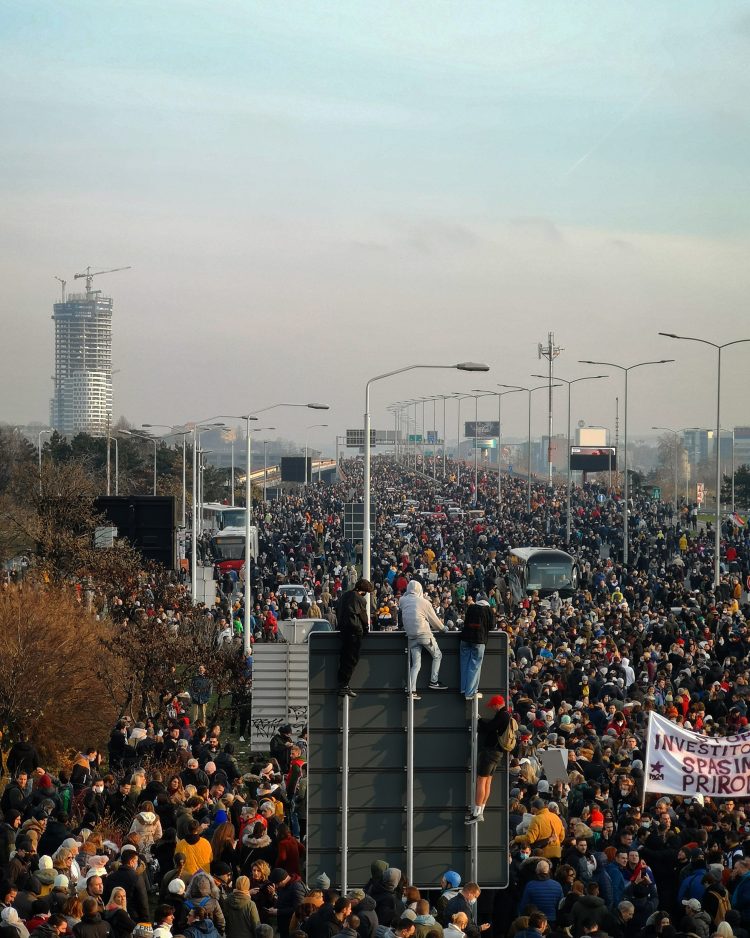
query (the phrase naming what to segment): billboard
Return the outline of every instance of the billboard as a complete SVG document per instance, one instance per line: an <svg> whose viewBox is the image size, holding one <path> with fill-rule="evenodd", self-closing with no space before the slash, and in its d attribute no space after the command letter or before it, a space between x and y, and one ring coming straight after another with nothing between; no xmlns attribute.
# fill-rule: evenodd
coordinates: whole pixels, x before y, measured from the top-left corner
<svg viewBox="0 0 750 938"><path fill-rule="evenodd" d="M128 540L132 546L138 550L144 558L158 562L168 569L177 569L177 531L176 498L172 496L101 496L94 500L94 508L103 514L110 525L117 529L117 536ZM101 539L96 546L103 546Z"/></svg>
<svg viewBox="0 0 750 938"><path fill-rule="evenodd" d="M438 443L438 432L435 430L428 430L426 434L427 440L428 445L432 444L433 445Z"/></svg>
<svg viewBox="0 0 750 938"><path fill-rule="evenodd" d="M602 447L607 445L607 436L608 432L607 428L601 427L585 427L579 427L576 431L576 445L586 447Z"/></svg>
<svg viewBox="0 0 750 938"><path fill-rule="evenodd" d="M336 678L340 645L340 634L316 632L309 636L309 758L307 856L309 881L324 872L339 889L342 884L341 857L346 837L349 885L359 885L368 881L373 857L384 857L390 865L403 870L417 887L434 887L446 869L457 870L465 881L474 879L483 887L504 887L508 881L508 761L505 757L494 779L484 823L475 826L475 834L463 821L472 797L472 707L459 692L459 634L443 632L435 636L443 655L439 678L450 688L440 693L424 689L414 705L411 726L405 689L408 661L404 633L381 632L366 634L352 682L358 696L348 704L348 736L344 737L344 713ZM486 702L493 693L507 694L507 634L492 632L487 643L479 685ZM348 806L346 831L341 830L343 784L347 784ZM424 657L418 685L422 689L429 679L429 661ZM343 778L344 746L348 746L348 775ZM408 791L412 792L412 823L409 830ZM412 870L408 870L408 842L413 845ZM478 701L478 714L488 716L490 712ZM410 765L414 782L408 786Z"/></svg>
<svg viewBox="0 0 750 938"><path fill-rule="evenodd" d="M343 531L345 539L348 539L355 543L362 540L364 535L364 503L360 502L344 503ZM375 530L375 512L374 507L371 503L370 510L370 520L371 530Z"/></svg>
<svg viewBox="0 0 750 938"><path fill-rule="evenodd" d="M304 483L312 478L312 457L297 457L281 456L281 482L289 482Z"/></svg>
<svg viewBox="0 0 750 938"><path fill-rule="evenodd" d="M570 469L574 471L593 472L605 472L610 470L614 471L617 467L616 448L612 447L570 446Z"/></svg>
<svg viewBox="0 0 750 938"><path fill-rule="evenodd" d="M499 435L499 421L466 421L464 434L465 438L482 437L484 438L493 436L496 437Z"/></svg>

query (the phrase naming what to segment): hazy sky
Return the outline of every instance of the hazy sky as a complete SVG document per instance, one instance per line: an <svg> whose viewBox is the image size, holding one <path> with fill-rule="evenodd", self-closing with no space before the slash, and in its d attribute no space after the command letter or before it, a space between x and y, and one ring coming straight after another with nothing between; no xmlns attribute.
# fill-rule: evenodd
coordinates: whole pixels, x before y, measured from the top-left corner
<svg viewBox="0 0 750 938"><path fill-rule="evenodd" d="M636 373L631 380L631 430L706 424L715 421L715 357L708 349L658 338L659 328L725 341L750 335L749 190L750 11L746 3L699 0L631 2L334 2L5 0L0 11L0 310L2 317L0 420L47 420L53 365L52 304L60 293L54 275L68 278L88 265L134 267L96 283L115 297L115 410L132 420L171 423L288 401L321 400L332 405L330 416L292 410L272 418L281 436L303 437L305 423L329 422L317 445L361 422L365 378L410 363L482 359L493 367L488 377L425 371L375 386L372 424L390 427L386 404L409 397L527 381L540 367L535 348L552 328L564 350L557 367L566 378L584 374L579 357L623 361L675 356L678 364ZM749 344L725 354L724 424L749 423ZM612 425L621 377L577 388L573 420ZM505 399L506 432L524 433L525 403L522 395ZM543 395L535 403L535 431L544 429ZM565 396L561 396L555 420L563 429ZM496 404L486 402L479 416L492 417Z"/></svg>

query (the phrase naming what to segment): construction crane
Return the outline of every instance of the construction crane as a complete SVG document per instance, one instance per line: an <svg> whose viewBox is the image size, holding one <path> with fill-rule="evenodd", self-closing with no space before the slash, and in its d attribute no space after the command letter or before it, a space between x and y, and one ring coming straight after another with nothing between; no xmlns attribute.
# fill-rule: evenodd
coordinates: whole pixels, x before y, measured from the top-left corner
<svg viewBox="0 0 750 938"><path fill-rule="evenodd" d="M61 302L65 304L66 297L65 290L67 281L55 275L54 278L61 283Z"/></svg>
<svg viewBox="0 0 750 938"><path fill-rule="evenodd" d="M92 283L93 277L114 272L131 269L130 266L91 272L91 266L88 266L85 273L77 273L74 275L74 279L86 278L86 289L87 295L92 293Z"/></svg>

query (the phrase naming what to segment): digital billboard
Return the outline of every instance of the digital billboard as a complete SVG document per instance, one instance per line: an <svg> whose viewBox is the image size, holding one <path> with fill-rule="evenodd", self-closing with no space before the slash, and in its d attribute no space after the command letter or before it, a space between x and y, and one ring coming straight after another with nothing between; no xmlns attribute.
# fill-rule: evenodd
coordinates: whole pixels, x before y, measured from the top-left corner
<svg viewBox="0 0 750 938"><path fill-rule="evenodd" d="M464 437L469 438L480 437L485 438L499 435L499 422L497 421L467 421L465 425Z"/></svg>
<svg viewBox="0 0 750 938"><path fill-rule="evenodd" d="M616 452L616 447L570 446L570 469L574 471L597 472L613 471L617 469Z"/></svg>

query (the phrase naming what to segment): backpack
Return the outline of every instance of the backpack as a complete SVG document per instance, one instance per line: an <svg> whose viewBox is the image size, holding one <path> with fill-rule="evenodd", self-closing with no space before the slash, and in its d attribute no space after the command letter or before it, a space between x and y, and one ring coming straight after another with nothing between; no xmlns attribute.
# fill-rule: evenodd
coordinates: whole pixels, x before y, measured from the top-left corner
<svg viewBox="0 0 750 938"><path fill-rule="evenodd" d="M726 915L731 908L731 905L728 893L725 891L723 895L718 893L713 893L717 899L717 910L714 916L713 923L714 926L718 926L721 922L725 920Z"/></svg>
<svg viewBox="0 0 750 938"><path fill-rule="evenodd" d="M515 749L517 742L517 735L518 725L515 719L511 716L507 727L498 737L498 742L501 749L507 752L511 752Z"/></svg>

